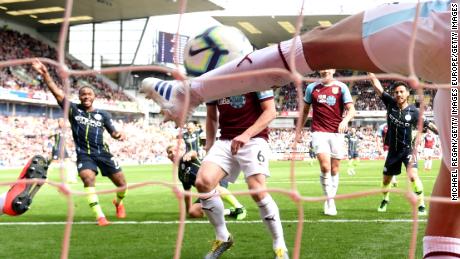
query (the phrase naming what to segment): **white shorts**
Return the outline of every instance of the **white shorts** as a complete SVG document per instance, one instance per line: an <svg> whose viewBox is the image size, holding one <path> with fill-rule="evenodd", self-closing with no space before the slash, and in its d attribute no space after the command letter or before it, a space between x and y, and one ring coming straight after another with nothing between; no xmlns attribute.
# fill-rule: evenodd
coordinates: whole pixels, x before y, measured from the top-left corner
<svg viewBox="0 0 460 259"><path fill-rule="evenodd" d="M343 159L345 154L344 139L344 134L337 133L321 132L312 132L312 143L316 154L325 153L329 154L332 158L339 159Z"/></svg>
<svg viewBox="0 0 460 259"><path fill-rule="evenodd" d="M432 148L424 148L424 156L425 158L429 157L433 157L434 151L434 149Z"/></svg>
<svg viewBox="0 0 460 259"><path fill-rule="evenodd" d="M413 30L413 26L414 18L416 13L417 3L398 3L394 4L385 4L373 9L367 10L364 14L362 33L363 42L366 52L373 63L382 70L389 73L397 73L405 75L409 75L409 47ZM444 0L438 0L430 1L422 0L420 6L420 12L418 18L414 54L415 71L417 76L429 81L437 83L449 83L450 77L450 1Z"/></svg>
<svg viewBox="0 0 460 259"><path fill-rule="evenodd" d="M252 138L249 142L239 149L236 155L232 155L231 150L231 140L220 140L216 141L202 162L212 162L222 168L227 174L226 180L233 183L238 178L240 171L243 171L245 178L257 174L263 174L270 177L269 168L269 163L270 149L266 140L262 138Z"/></svg>

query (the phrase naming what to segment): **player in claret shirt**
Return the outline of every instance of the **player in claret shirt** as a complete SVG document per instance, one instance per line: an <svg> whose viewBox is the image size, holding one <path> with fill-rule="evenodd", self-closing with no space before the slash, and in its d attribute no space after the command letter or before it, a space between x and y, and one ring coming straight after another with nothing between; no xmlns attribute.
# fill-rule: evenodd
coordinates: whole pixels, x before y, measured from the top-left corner
<svg viewBox="0 0 460 259"><path fill-rule="evenodd" d="M304 101L305 101L303 121L304 126L311 106L313 108L312 123L312 140L315 152L319 162L321 171L320 180L324 195L329 199L324 204L324 215L336 216L337 214L334 198L337 192L339 183L339 172L340 162L344 157L344 134L348 127L348 124L355 114L355 110L350 92L347 86L343 83L332 78L335 72L335 69L320 70L321 79L319 81L309 84L306 89Z"/></svg>
<svg viewBox="0 0 460 259"><path fill-rule="evenodd" d="M273 97L273 91L253 92L241 95L223 98L207 103L206 138L206 148L208 152L199 171L195 186L200 193L201 204L210 222L215 228L216 239L211 250L205 258L219 258L223 252L232 246L233 239L226 227L224 216L224 206L216 187L221 180L225 178L230 182L234 182L242 170L249 190L261 190L266 189L266 178L270 175L269 168L269 159L270 149L268 143L268 125L276 116L275 104ZM275 258L280 259L289 258L284 238L278 206L267 191L250 194L259 208L260 216L272 235ZM222 133L216 141L217 125Z"/></svg>
<svg viewBox="0 0 460 259"><path fill-rule="evenodd" d="M429 130L427 130L426 134L425 134L423 139L424 145L423 143L424 149L424 170L428 171L432 169L432 160L434 152L434 148L436 144L436 138L434 134Z"/></svg>

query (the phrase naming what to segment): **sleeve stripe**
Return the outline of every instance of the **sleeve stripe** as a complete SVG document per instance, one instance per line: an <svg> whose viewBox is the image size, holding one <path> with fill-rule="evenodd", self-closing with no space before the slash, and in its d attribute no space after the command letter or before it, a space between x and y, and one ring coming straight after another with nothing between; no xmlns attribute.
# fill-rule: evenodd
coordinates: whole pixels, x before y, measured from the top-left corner
<svg viewBox="0 0 460 259"><path fill-rule="evenodd" d="M316 82L312 83L308 85L306 90L305 93L304 102L310 104L312 103L312 94L313 90L319 83L320 82Z"/></svg>
<svg viewBox="0 0 460 259"><path fill-rule="evenodd" d="M257 92L257 96L259 100L261 100L269 98L273 98L274 96L274 94L272 90L269 90L265 91Z"/></svg>

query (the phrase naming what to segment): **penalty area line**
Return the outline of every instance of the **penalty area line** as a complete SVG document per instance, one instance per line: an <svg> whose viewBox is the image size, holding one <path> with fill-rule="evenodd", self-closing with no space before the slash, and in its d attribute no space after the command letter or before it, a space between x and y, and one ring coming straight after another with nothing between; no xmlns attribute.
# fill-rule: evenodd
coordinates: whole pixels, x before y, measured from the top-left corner
<svg viewBox="0 0 460 259"><path fill-rule="evenodd" d="M362 219L320 219L318 220L304 220L303 223L411 223L414 221L411 219L368 219L370 220ZM178 221L112 221L111 224L114 225L175 225L181 223ZM0 226L15 226L22 225L35 226L58 225L64 225L67 223L64 221L59 221L55 222L0 222ZM253 220L249 221L226 221L227 224L253 224L262 223L262 220ZM96 225L96 221L79 221L71 223L74 225ZM209 222L204 220L190 221L186 220L184 224L209 224ZM282 220L282 223L297 223L297 220ZM426 219L419 219L418 222L426 222Z"/></svg>

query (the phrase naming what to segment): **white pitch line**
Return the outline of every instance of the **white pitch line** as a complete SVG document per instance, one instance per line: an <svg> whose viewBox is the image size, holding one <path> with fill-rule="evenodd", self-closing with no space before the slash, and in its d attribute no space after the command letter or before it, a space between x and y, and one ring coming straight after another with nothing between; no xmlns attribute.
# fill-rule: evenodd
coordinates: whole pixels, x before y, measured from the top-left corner
<svg viewBox="0 0 460 259"><path fill-rule="evenodd" d="M303 223L411 223L414 221L411 219L375 219L371 220L355 219L321 219L319 220L304 220ZM110 224L117 225L175 225L181 223L178 221L114 221ZM0 222L0 226L7 226L26 225L35 226L58 225L65 225L67 222L61 221L59 222ZM253 220L251 221L227 221L226 224L252 224L263 223L259 220ZM72 225L96 225L96 221L80 221L78 222L73 222ZM209 224L209 221L185 221L186 224ZM282 220L282 223L296 223L299 221L293 220ZM419 222L426 222L426 219L419 219Z"/></svg>
<svg viewBox="0 0 460 259"><path fill-rule="evenodd" d="M374 183L377 189L380 186L382 178L375 178L377 179L373 181L371 180L355 180L349 179L345 180L341 179L340 182L341 183L361 184L366 183ZM295 182L299 184L317 184L320 182L317 180L296 180ZM272 181L268 180L267 182L269 185L272 184L289 184L292 182L290 181ZM114 186L113 183L107 182L108 183L102 182L104 183L98 183L95 185L100 186ZM242 181L238 181L238 182L233 183L230 185L246 185L246 183ZM143 182L139 182L133 183L135 182L131 183L128 183L128 185L137 184L139 184ZM70 186L79 186L81 185L73 184ZM176 185L181 186L180 182L179 181Z"/></svg>

